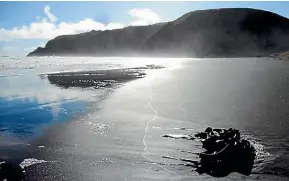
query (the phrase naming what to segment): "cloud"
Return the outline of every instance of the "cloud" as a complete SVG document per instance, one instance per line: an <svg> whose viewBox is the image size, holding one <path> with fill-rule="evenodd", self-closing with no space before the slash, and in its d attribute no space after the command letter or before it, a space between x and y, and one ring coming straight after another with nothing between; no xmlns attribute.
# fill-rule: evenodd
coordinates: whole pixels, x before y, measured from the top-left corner
<svg viewBox="0 0 289 181"><path fill-rule="evenodd" d="M86 32L93 30L108 30L124 28L125 26L124 24L117 22L113 22L106 24L101 23L94 20L90 18L86 18L78 22L61 22L55 23L59 20L55 15L51 13L51 10L49 6L44 6L44 12L47 17L43 18L37 16L35 22L30 23L30 25L24 25L20 27L15 27L8 29L0 28L0 41L2 40L9 41L17 39L44 39L46 40L54 38L57 36L62 35L74 34ZM128 12L134 19L131 23L127 24L129 25L136 26L153 24L154 23L160 22L160 18L157 14L152 11L148 9L133 9Z"/></svg>
<svg viewBox="0 0 289 181"><path fill-rule="evenodd" d="M46 5L44 9L44 12L47 16L51 22L55 22L59 19L57 17L53 15L50 11L50 7Z"/></svg>
<svg viewBox="0 0 289 181"><path fill-rule="evenodd" d="M119 29L124 28L124 25L121 23L109 23L106 27L106 29L110 30L115 29Z"/></svg>
<svg viewBox="0 0 289 181"><path fill-rule="evenodd" d="M55 37L60 35L71 34L75 34L89 31L93 30L97 30L116 29L125 27L122 24L118 23L111 23L107 25L97 22L89 18L87 18L79 22L61 22L57 25L47 21L44 17L40 22L32 22L29 26L15 27L9 30L3 29L5 28L0 29L0 40L26 39L51 39Z"/></svg>
<svg viewBox="0 0 289 181"><path fill-rule="evenodd" d="M142 26L156 23L160 22L161 19L160 18L158 15L149 9L138 9L137 8L130 10L129 13L132 17L137 19L130 23L130 25L135 26Z"/></svg>

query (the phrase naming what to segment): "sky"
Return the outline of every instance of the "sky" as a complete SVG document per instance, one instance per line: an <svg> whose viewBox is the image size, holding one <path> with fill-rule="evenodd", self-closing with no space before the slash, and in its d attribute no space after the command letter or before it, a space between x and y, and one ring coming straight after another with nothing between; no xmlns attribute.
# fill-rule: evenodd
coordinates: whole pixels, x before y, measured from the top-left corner
<svg viewBox="0 0 289 181"><path fill-rule="evenodd" d="M259 2L246 1L239 2L235 1L229 2L200 2L183 2L179 1L173 2L121 2L107 2L104 1L100 2L0 2L0 56L6 55L9 56L25 56L38 47L44 47L48 40L52 39L59 35L74 34L95 30L117 29L129 26L140 26L152 24L160 22L165 22L174 20L186 13L195 10L219 8L252 8L265 10L273 12L283 16L289 18L289 2Z"/></svg>

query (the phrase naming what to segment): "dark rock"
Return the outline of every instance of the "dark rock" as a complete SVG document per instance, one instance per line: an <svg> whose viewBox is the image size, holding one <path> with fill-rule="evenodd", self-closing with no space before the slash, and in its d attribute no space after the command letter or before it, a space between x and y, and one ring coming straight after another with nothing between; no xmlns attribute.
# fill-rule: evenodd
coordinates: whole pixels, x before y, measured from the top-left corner
<svg viewBox="0 0 289 181"><path fill-rule="evenodd" d="M199 174L206 173L212 176L217 177L223 177L228 175L232 172L237 172L246 175L250 175L251 171L253 167L256 154L255 148L251 145L249 141L240 138L240 134L239 130L233 129L211 129L209 128L199 136L201 133L194 134L196 137L203 139L203 134L207 134L207 138L202 141L203 147L207 150L204 152L199 154L201 160L195 165L197 169L196 170Z"/></svg>
<svg viewBox="0 0 289 181"><path fill-rule="evenodd" d="M202 139L206 139L208 135L207 133L201 132L202 133L197 133L196 132L195 137Z"/></svg>
<svg viewBox="0 0 289 181"><path fill-rule="evenodd" d="M27 179L24 171L19 165L15 163L8 162L2 161L4 162L0 162L0 179L1 181L6 179L8 181L26 181Z"/></svg>

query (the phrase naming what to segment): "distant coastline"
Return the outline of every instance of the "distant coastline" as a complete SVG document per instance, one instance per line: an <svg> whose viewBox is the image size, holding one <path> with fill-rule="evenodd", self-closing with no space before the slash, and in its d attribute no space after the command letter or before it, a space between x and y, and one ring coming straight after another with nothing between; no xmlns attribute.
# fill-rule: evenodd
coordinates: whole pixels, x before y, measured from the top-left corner
<svg viewBox="0 0 289 181"><path fill-rule="evenodd" d="M269 56L274 53L289 50L289 19L268 11L246 8L224 8L222 9L199 10L190 12L171 22L161 23L145 26L131 26L121 29L98 31L93 30L89 32L73 35L62 35L48 41L44 48L39 47L26 56L82 56L105 57L123 56L126 57L163 57L206 58L221 57L225 58L232 57L252 57Z"/></svg>

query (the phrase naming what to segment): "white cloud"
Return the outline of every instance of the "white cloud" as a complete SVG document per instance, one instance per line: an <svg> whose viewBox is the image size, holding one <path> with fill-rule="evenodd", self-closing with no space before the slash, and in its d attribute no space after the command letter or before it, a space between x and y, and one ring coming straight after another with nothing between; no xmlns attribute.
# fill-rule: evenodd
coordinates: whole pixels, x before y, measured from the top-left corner
<svg viewBox="0 0 289 181"><path fill-rule="evenodd" d="M119 29L124 28L124 25L121 23L109 23L106 27L106 29L110 30L115 29Z"/></svg>
<svg viewBox="0 0 289 181"><path fill-rule="evenodd" d="M107 27L103 24L95 21L89 18L87 18L77 23L70 23L62 22L60 23L58 29L54 32L57 32L57 34L70 34L79 33L87 31L96 30L105 30L106 28Z"/></svg>
<svg viewBox="0 0 289 181"><path fill-rule="evenodd" d="M149 9L137 9L137 8L129 11L129 14L136 19L136 20L130 23L130 25L135 26L140 26L152 24L160 22L161 19L160 18L158 15Z"/></svg>
<svg viewBox="0 0 289 181"><path fill-rule="evenodd" d="M0 29L0 40L24 39L51 39L55 37L60 35L71 34L75 34L89 31L94 30L99 30L114 29L121 28L125 27L122 24L118 23L111 23L107 25L97 22L89 18L87 18L79 22L61 22L57 25L47 21L47 20L43 18L40 22L32 22L29 26L15 27L9 30L3 29L5 28Z"/></svg>
<svg viewBox="0 0 289 181"><path fill-rule="evenodd" d="M89 18L85 18L84 20L77 22L63 22L55 23L59 19L54 15L52 14L49 6L45 6L44 11L47 17L45 18L36 17L37 20L29 25L28 26L24 25L20 27L13 27L12 29L8 29L0 28L0 41L3 40L28 39L51 39L56 37L60 35L75 34L89 31L94 30L106 30L119 29L125 27L125 25L121 23L116 22L112 22L106 25ZM128 12L135 20L128 24L133 26L146 25L156 23L160 21L160 17L152 11L148 9L133 9Z"/></svg>
<svg viewBox="0 0 289 181"><path fill-rule="evenodd" d="M46 5L44 9L44 12L47 16L51 22L55 22L59 19L57 17L53 15L50 11L50 7Z"/></svg>

